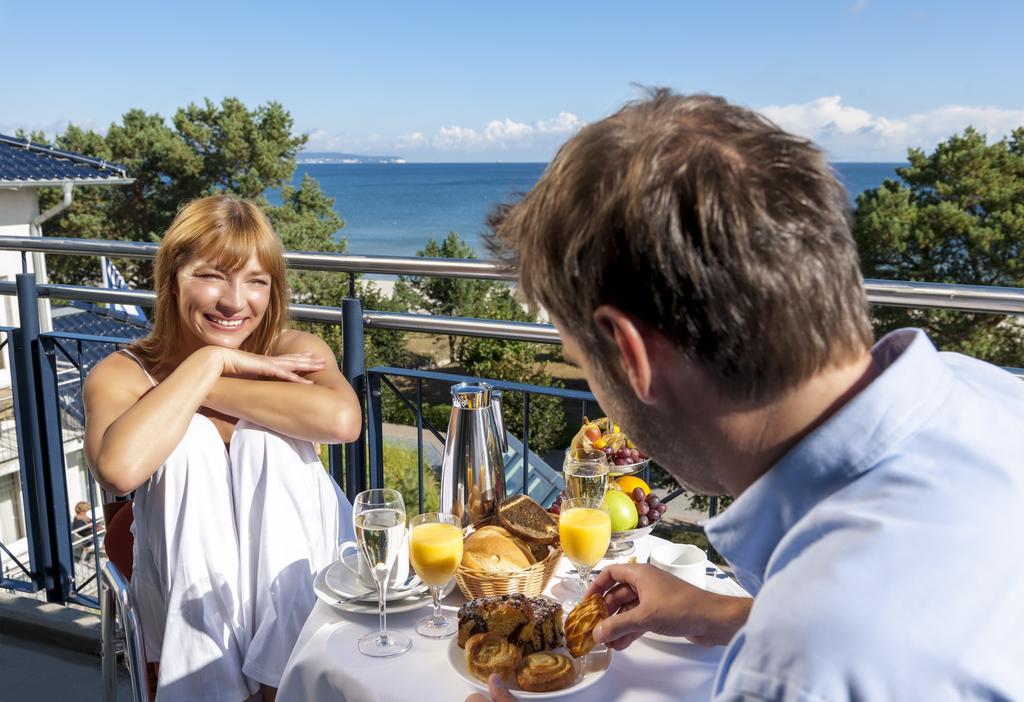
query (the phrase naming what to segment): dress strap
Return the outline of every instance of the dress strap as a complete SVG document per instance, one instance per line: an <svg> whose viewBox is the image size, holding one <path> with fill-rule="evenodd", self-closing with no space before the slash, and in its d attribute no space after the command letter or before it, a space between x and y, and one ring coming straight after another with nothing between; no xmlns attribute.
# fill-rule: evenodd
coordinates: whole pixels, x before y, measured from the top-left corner
<svg viewBox="0 0 1024 702"><path fill-rule="evenodd" d="M134 360L141 368L151 383L154 388L157 384L156 381L146 368L141 359L133 353L127 349L120 349L119 351L125 354Z"/></svg>

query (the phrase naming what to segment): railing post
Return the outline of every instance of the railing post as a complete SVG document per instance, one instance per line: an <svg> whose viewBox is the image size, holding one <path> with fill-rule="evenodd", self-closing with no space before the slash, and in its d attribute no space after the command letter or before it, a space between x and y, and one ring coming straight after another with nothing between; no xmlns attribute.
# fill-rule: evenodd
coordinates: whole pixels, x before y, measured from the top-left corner
<svg viewBox="0 0 1024 702"><path fill-rule="evenodd" d="M28 511L26 518L32 562L31 568L37 579L36 584L46 589L48 601L65 602L70 589L73 569L65 479L61 472L64 463L53 453L62 451L56 412L45 399L44 392L53 392L52 402L56 404L55 383L45 381L45 363L39 336L38 293L34 274L23 273L16 276L20 328L14 335L14 383L17 432L19 444L19 460L24 481L23 491Z"/></svg>
<svg viewBox="0 0 1024 702"><path fill-rule="evenodd" d="M370 487L374 489L384 488L383 445L382 386L380 374L372 373L367 375L367 425L366 432L368 445L370 474Z"/></svg>
<svg viewBox="0 0 1024 702"><path fill-rule="evenodd" d="M343 373L355 392L359 400L361 417L365 417L365 351L362 306L361 301L355 298L347 298L342 301L343 327ZM366 424L355 441L344 446L345 465L346 471L344 489L350 500L366 488ZM335 480L341 484L341 476L335 468Z"/></svg>

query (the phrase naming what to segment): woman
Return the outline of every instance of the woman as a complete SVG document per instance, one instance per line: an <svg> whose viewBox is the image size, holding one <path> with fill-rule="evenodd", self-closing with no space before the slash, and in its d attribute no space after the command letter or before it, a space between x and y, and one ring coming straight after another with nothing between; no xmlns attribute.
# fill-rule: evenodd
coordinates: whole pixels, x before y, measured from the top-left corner
<svg viewBox="0 0 1024 702"><path fill-rule="evenodd" d="M218 700L273 699L285 663L313 603L312 574L332 560L338 541L351 538L351 507L319 463L312 442L351 442L360 432L361 414L355 394L339 371L329 346L312 334L286 329L287 295L283 249L265 216L253 204L223 196L195 200L179 212L159 247L155 266L156 312L152 333L128 348L111 354L92 370L83 389L87 415L85 452L95 477L104 488L119 495L134 492L135 561L132 585L141 614L148 660L159 661L158 696L161 700Z"/></svg>

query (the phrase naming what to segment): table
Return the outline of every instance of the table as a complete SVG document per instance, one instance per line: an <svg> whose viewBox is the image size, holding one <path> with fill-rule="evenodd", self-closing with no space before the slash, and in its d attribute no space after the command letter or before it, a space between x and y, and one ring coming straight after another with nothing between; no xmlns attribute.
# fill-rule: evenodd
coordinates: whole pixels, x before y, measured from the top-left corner
<svg viewBox="0 0 1024 702"><path fill-rule="evenodd" d="M356 648L358 638L378 628L378 616L342 613L319 600L306 622L285 669L277 699L281 702L302 702L316 700L346 700L350 702L399 702L428 701L461 702L475 690L452 671L446 657L451 639L429 640L414 633L415 622L429 613L429 604L422 609L388 616L388 630L401 630L413 639L413 649L394 658L373 658L362 655ZM661 643L643 637L624 651L613 651L611 665L602 679L592 687L560 698L568 702L587 700L626 700L640 702L708 701L722 647L706 648L690 644ZM571 565L564 558L544 594L565 600ZM746 595L738 585L719 571L717 578L708 577L708 589L728 594ZM637 542L635 557L644 562L652 548L667 541L650 535ZM465 599L457 588L444 601L445 611L453 616ZM612 562L604 560L598 567Z"/></svg>

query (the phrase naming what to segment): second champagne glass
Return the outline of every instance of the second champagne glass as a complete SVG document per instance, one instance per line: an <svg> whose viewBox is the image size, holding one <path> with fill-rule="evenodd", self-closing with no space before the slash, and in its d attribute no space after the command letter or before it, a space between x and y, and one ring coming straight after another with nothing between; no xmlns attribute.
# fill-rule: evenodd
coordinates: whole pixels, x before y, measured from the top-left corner
<svg viewBox="0 0 1024 702"><path fill-rule="evenodd" d="M357 541L362 557L366 559L377 587L380 628L379 632L368 634L359 639L358 649L367 656L384 657L399 655L410 649L412 644L410 637L400 633L388 633L386 623L386 599L387 581L403 544L406 525L406 514L403 498L398 491L387 489L374 489L359 493L353 505L354 523Z"/></svg>
<svg viewBox="0 0 1024 702"><path fill-rule="evenodd" d="M588 498L568 498L563 501L559 521L559 533L561 545L565 555L576 568L579 575L579 585L581 592L585 592L589 583L591 571L604 556L610 542L611 526L609 514L603 507L600 499Z"/></svg>
<svg viewBox="0 0 1024 702"><path fill-rule="evenodd" d="M444 587L450 582L462 560L463 548L463 536L460 519L453 514L432 512L416 516L410 522L410 561L420 579L429 586L433 601L433 615L421 619L416 626L417 633L429 638L445 638L453 636L459 630L457 621L441 615L440 598Z"/></svg>
<svg viewBox="0 0 1024 702"><path fill-rule="evenodd" d="M565 487L565 497L570 498L588 498L600 501L606 492L609 476L610 466L604 453L580 455L573 449L568 449L566 454L563 466L563 472Z"/></svg>

